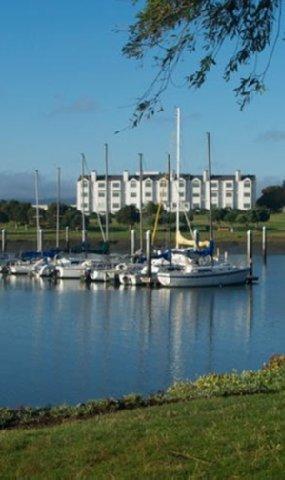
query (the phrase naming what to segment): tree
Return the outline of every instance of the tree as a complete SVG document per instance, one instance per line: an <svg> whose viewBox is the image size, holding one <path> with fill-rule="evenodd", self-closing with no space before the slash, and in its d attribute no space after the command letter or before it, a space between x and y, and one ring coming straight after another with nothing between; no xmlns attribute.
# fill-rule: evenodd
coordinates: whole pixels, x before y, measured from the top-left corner
<svg viewBox="0 0 285 480"><path fill-rule="evenodd" d="M215 222L219 223L223 221L224 220L227 213L228 212L224 209L220 208L214 208L212 211L212 220Z"/></svg>
<svg viewBox="0 0 285 480"><path fill-rule="evenodd" d="M48 226L55 229L56 225L57 205L56 203L51 203L48 207L47 213L46 217L47 217ZM69 207L68 206L64 204L60 204L59 209L60 220L60 224L61 224L61 220L64 215L68 210Z"/></svg>
<svg viewBox="0 0 285 480"><path fill-rule="evenodd" d="M115 217L118 223L132 225L140 220L139 219L139 212L135 206L133 205L127 205L123 207L115 214Z"/></svg>
<svg viewBox="0 0 285 480"><path fill-rule="evenodd" d="M151 216L156 214L158 209L158 205L151 201L150 201L144 206L143 213L147 216Z"/></svg>
<svg viewBox="0 0 285 480"><path fill-rule="evenodd" d="M157 69L157 73L151 85L138 101L133 119L133 126L136 126L143 116L151 116L156 111L162 109L161 97L171 81L173 72L178 63L189 58L192 62L191 67L185 79L185 83L190 87L198 88L202 86L206 80L209 73L218 62L220 58L219 53L222 47L229 47L231 51L222 68L224 80L229 81L233 75L246 68L248 72L242 74L234 90L241 108L249 102L253 92L263 92L265 88L265 77L268 70L274 49L280 34L281 12L282 0L146 0L136 16L135 23L129 26L127 43L123 46L123 53L126 57L141 60L152 50ZM268 49L267 60L261 69L258 69L258 56ZM193 64L197 51L201 52L197 64Z"/></svg>
<svg viewBox="0 0 285 480"><path fill-rule="evenodd" d="M3 223L7 223L9 222L9 218L7 214L8 213L6 213L2 211L0 211L0 223L5 224Z"/></svg>
<svg viewBox="0 0 285 480"><path fill-rule="evenodd" d="M278 211L282 209L285 205L285 189L281 186L270 186L262 190L262 194L261 196L257 201L257 205L261 207L265 207L271 210L272 211Z"/></svg>
<svg viewBox="0 0 285 480"><path fill-rule="evenodd" d="M76 229L81 227L82 225L82 213L75 208L71 207L68 207L63 214L62 218L61 219L61 223L62 227L64 227L68 226L72 229ZM85 217L85 224L86 228L88 228L89 222L89 218L86 214Z"/></svg>
<svg viewBox="0 0 285 480"><path fill-rule="evenodd" d="M258 216L258 221L261 222L266 222L270 220L270 210L263 208L264 209L259 209L257 210Z"/></svg>
<svg viewBox="0 0 285 480"><path fill-rule="evenodd" d="M225 215L224 220L232 225L234 222L235 224L238 215L238 211L234 210L228 210Z"/></svg>

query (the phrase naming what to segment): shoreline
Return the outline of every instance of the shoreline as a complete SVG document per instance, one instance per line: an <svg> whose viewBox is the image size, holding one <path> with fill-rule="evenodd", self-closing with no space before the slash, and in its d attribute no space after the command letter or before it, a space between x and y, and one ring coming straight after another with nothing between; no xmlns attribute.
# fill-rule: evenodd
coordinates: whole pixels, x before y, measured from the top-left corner
<svg viewBox="0 0 285 480"><path fill-rule="evenodd" d="M214 397L228 397L279 392L285 389L285 354L275 354L259 369L255 371L248 370L238 373L234 371L228 373L218 374L213 373L201 376L196 381L181 381L174 384L164 391L144 397L138 394L129 394L117 399L111 398L92 400L72 406L63 404L55 406L39 407L22 407L18 408L0 407L0 430L11 430L25 428L36 428L52 426L75 420L84 420L125 410L134 410L202 399L208 399Z"/></svg>
<svg viewBox="0 0 285 480"><path fill-rule="evenodd" d="M216 248L220 248L220 253L226 251L230 254L246 254L247 245L245 240L224 240L216 242ZM5 253L10 254L19 254L24 251L32 251L36 249L35 241L10 241L8 245ZM285 240L277 239L268 239L267 251L268 255L280 255L285 254ZM110 245L110 253L126 254L130 252L130 241L123 239L111 240ZM253 254L262 255L262 247L260 241L253 241ZM44 244L44 249L48 250L52 248L55 248L53 242L47 240ZM69 243L71 247L79 244L73 241ZM96 242L92 239L90 243L92 246L96 246ZM60 248L64 249L66 247L61 243Z"/></svg>

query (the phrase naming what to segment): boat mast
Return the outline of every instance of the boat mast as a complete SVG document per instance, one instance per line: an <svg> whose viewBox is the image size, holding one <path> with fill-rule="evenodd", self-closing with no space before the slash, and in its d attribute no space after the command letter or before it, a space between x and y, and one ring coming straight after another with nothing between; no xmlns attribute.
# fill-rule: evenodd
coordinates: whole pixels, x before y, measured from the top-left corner
<svg viewBox="0 0 285 480"><path fill-rule="evenodd" d="M176 248L180 247L179 246L178 240L178 236L180 229L179 221L180 207L179 185L180 175L180 108L177 108L176 111L176 165L177 187L177 193L176 214Z"/></svg>
<svg viewBox="0 0 285 480"><path fill-rule="evenodd" d="M142 192L143 173L142 164L143 158L143 154L141 153L139 153L139 196L140 200L139 202L140 222L140 247L141 253L143 250L143 219L142 213L143 205L142 196L143 190Z"/></svg>
<svg viewBox="0 0 285 480"><path fill-rule="evenodd" d="M108 145L106 142L104 146L105 148L105 173L106 193L106 212L105 223L106 221L105 230L105 234L106 242L110 241L109 240L109 186L108 182L109 178L109 171L108 173L109 165L109 158Z"/></svg>
<svg viewBox="0 0 285 480"><path fill-rule="evenodd" d="M57 169L57 200L56 219L56 248L59 248L59 239L60 221L60 196L61 176L61 170L59 166Z"/></svg>
<svg viewBox="0 0 285 480"><path fill-rule="evenodd" d="M39 209L39 200L38 181L38 170L35 170L35 192L36 212L36 228L37 248L38 253L41 249L40 240L40 228Z"/></svg>
<svg viewBox="0 0 285 480"><path fill-rule="evenodd" d="M168 226L169 244L169 248L171 248L171 158L169 152L168 154L168 204L169 208L168 221Z"/></svg>
<svg viewBox="0 0 285 480"><path fill-rule="evenodd" d="M85 213L84 194L84 180L85 174L84 170L85 164L85 156L82 152L81 157L81 202L82 222L82 243L83 245L86 241L86 230Z"/></svg>
<svg viewBox="0 0 285 480"><path fill-rule="evenodd" d="M207 136L208 156L208 160L209 180L209 198L210 196L209 203L209 215L210 241L214 240L213 239L213 231L212 212L212 189L211 180L212 176L211 159L211 139L210 132L207 132Z"/></svg>

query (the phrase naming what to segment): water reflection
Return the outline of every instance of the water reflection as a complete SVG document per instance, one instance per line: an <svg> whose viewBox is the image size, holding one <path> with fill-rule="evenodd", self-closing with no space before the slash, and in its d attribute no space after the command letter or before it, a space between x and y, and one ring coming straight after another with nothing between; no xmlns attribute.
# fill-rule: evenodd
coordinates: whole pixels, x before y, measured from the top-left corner
<svg viewBox="0 0 285 480"><path fill-rule="evenodd" d="M193 378L206 372L248 368L257 368L271 353L284 350L284 324L279 317L284 308L283 298L278 297L272 281L285 258L280 256L278 261L272 260L267 267L259 265L260 284L253 287L242 287L210 289L162 289L118 288L97 284L86 285L72 280L53 282L47 280L10 277L1 279L0 295L2 308L0 312L1 335L0 340L0 401L1 405L41 404L63 402L74 403L96 397L116 396L135 391L145 393L161 389L180 379ZM279 282L285 281L277 274Z"/></svg>

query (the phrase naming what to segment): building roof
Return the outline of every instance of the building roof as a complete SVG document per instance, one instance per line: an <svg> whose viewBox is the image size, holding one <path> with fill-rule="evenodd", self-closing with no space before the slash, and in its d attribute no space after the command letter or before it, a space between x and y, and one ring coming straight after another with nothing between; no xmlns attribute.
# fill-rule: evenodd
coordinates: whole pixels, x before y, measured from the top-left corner
<svg viewBox="0 0 285 480"><path fill-rule="evenodd" d="M143 181L149 178L155 181L168 176L168 173L146 173L142 175ZM235 180L235 175L233 174L227 175L229 174L222 175L212 175L211 178L213 180L224 180L222 181L231 180ZM192 181L195 177L203 181L203 175L199 174L200 175L195 175L191 174L181 173L179 177L188 180ZM123 181L123 174L111 174L107 177L111 180ZM248 178L255 181L256 176L251 174L241 175L241 180ZM136 174L129 174L128 181L133 179L138 180L140 179L140 175ZM96 181L105 181L105 175L96 175ZM92 175L84 175L84 179L90 180ZM82 180L81 174L78 178L78 182ZM172 174L173 178L176 179L176 174Z"/></svg>

